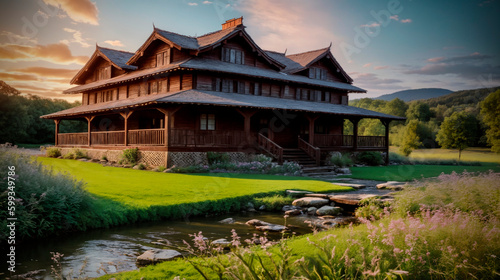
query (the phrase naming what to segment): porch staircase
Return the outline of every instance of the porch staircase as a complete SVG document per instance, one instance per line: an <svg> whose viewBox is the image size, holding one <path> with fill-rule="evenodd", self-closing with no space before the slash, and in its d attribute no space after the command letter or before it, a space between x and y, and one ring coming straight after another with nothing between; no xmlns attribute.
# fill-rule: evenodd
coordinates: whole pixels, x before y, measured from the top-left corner
<svg viewBox="0 0 500 280"><path fill-rule="evenodd" d="M285 161L296 162L300 164L303 168L312 167L316 167L316 161L307 154L307 153L300 149L290 149L287 148L283 149L283 160Z"/></svg>

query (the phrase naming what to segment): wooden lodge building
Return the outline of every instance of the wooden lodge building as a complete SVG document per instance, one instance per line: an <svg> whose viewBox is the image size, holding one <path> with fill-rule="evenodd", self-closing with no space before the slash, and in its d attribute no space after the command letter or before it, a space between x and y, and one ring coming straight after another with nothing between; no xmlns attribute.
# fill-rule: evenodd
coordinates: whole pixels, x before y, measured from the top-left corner
<svg viewBox="0 0 500 280"><path fill-rule="evenodd" d="M101 158L104 154L110 160L117 160L123 149L137 147L141 152L141 160L153 166L182 166L205 163L207 151L228 152L234 160L246 160L250 154L263 153L273 156L277 161L296 160L302 164L319 165L330 151L388 151L388 127L390 121L404 119L399 117L348 106L348 93L365 93L367 91L352 85L353 81L332 55L330 47L291 55L261 49L246 32L242 17L224 22L221 30L197 37L186 36L155 28L144 44L134 53L115 50L97 46L90 59L70 82L78 86L65 90L64 94L82 94L82 105L41 117L56 121L55 145L61 148L63 154L74 148L85 149L91 158ZM361 118L377 118L386 126L385 136L358 136L357 125ZM80 133L58 133L61 120L82 120L88 123L88 130ZM354 135L345 135L342 128L345 118L354 124Z"/></svg>

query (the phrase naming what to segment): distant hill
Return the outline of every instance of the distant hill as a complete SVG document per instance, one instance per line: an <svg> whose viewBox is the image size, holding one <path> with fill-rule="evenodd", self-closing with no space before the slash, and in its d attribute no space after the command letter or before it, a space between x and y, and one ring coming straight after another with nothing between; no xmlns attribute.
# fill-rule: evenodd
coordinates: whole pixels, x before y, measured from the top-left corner
<svg viewBox="0 0 500 280"><path fill-rule="evenodd" d="M406 102L416 100L433 98L445 95L452 93L452 91L447 89L437 88L423 88L421 89L415 89L399 91L391 94L388 94L377 97L376 99L388 101L398 98Z"/></svg>
<svg viewBox="0 0 500 280"><path fill-rule="evenodd" d="M494 92L500 88L500 87L493 87L491 88L484 88L468 90L457 91L449 94L434 98L431 98L425 101L431 107L435 107L439 105L446 105L447 107L463 105L476 105L480 102L484 100L490 93Z"/></svg>

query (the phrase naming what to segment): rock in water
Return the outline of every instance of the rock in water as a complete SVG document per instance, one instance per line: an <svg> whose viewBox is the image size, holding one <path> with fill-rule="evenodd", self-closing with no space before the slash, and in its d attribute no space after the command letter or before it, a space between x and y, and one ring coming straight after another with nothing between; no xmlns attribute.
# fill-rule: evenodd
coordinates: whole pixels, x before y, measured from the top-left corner
<svg viewBox="0 0 500 280"><path fill-rule="evenodd" d="M331 216L335 216L340 215L343 209L339 207L325 206L324 206L320 208L315 213L319 216L329 215Z"/></svg>
<svg viewBox="0 0 500 280"><path fill-rule="evenodd" d="M182 256L182 255L179 251L164 249L166 250L155 249L153 250L149 250L145 252L141 255L137 257L136 261L137 265L142 266L154 264L174 259Z"/></svg>
<svg viewBox="0 0 500 280"><path fill-rule="evenodd" d="M285 215L300 215L302 212L298 209L294 209L286 211L285 210Z"/></svg>
<svg viewBox="0 0 500 280"><path fill-rule="evenodd" d="M271 224L257 219L253 219L246 222L247 225L256 226L262 226L271 225Z"/></svg>
<svg viewBox="0 0 500 280"><path fill-rule="evenodd" d="M307 214L310 215L315 215L315 214L317 210L317 208L315 207L309 207L307 210Z"/></svg>
<svg viewBox="0 0 500 280"><path fill-rule="evenodd" d="M220 221L219 222L219 223L226 224L231 224L235 223L235 219L231 218L228 218L224 219Z"/></svg>
<svg viewBox="0 0 500 280"><path fill-rule="evenodd" d="M284 226L282 225L270 224L269 225L261 226L256 226L256 229L261 231L265 231L280 232L288 229Z"/></svg>
<svg viewBox="0 0 500 280"><path fill-rule="evenodd" d="M324 205L329 204L330 201L329 200L324 198L310 197L302 197L304 198L297 199L292 202L292 203L294 206L313 207L320 207Z"/></svg>

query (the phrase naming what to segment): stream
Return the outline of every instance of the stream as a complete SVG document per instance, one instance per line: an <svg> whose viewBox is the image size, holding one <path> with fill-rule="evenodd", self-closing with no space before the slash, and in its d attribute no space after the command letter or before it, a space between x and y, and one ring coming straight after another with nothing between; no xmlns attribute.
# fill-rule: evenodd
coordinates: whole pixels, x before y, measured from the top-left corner
<svg viewBox="0 0 500 280"><path fill-rule="evenodd" d="M264 234L245 224L249 219L257 219L275 224L284 224L283 213L256 212L258 213L238 213L209 217L193 217L188 220L160 221L115 227L111 229L102 229L73 233L67 236L57 237L21 244L16 247L16 275L38 270L46 270L36 275L35 279L51 279L51 267L54 263L51 259L51 252L63 253L62 264L64 275L70 274L74 277L98 277L104 274L137 269L136 262L136 257L149 249L166 247L152 243L161 240L165 243L169 243L174 247L183 247L183 240L191 241L190 234L202 231L204 236L212 240L223 238L231 239L231 230L235 229L242 240L251 238L255 232L260 235ZM304 222L308 215L300 215L287 218L287 224L291 226L292 231L299 235L313 232ZM0 278L8 277L10 274L7 270L5 254L3 254ZM234 218L237 222L233 224L223 224L217 222L228 217ZM281 233L268 233L268 239L277 239L281 238Z"/></svg>

